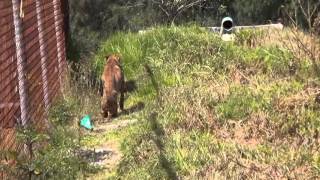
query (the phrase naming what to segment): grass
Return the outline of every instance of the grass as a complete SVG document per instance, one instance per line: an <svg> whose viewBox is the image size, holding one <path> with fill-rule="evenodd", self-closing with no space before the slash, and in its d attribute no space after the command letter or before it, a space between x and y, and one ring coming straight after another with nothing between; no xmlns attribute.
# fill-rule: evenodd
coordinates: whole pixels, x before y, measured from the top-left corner
<svg viewBox="0 0 320 180"><path fill-rule="evenodd" d="M137 90L126 95L125 107L129 108L140 102L145 103L145 108L140 112L127 115L126 119L134 118L139 120L137 125L93 137L88 136L84 141L87 146L94 146L112 139L121 143L123 157L116 171L112 173L111 179L163 179L180 177L184 179L205 178L229 179L248 178L258 179L275 178L295 178L300 179L317 178L320 174L319 136L320 124L319 104L315 100L319 92L320 83L319 78L313 70L314 63L308 57L300 58L280 41L270 39L274 34L261 31L251 31L239 32L235 43L221 41L219 37L197 26L189 27L158 27L141 34L120 32L103 43L91 66L96 78L100 77L107 53L119 53L122 57L126 79L137 82ZM146 64L152 71L152 75L145 70ZM269 39L267 44L260 39ZM285 36L285 32L280 32L281 36Z"/></svg>
<svg viewBox="0 0 320 180"><path fill-rule="evenodd" d="M1 166L1 168L6 167L5 171L9 177L7 178L20 179L55 179L60 178L69 179L73 179L82 177L89 172L93 170L93 167L88 164L83 157L79 155L80 146L79 141L78 126L73 113L77 107L77 104L69 97L65 99L62 98L55 102L54 106L50 108L48 119L51 126L50 130L46 131L42 130L43 127L36 126L32 124L25 128L18 129L17 136L17 144L25 144L26 149L21 154L20 150L5 152L15 163L12 166Z"/></svg>

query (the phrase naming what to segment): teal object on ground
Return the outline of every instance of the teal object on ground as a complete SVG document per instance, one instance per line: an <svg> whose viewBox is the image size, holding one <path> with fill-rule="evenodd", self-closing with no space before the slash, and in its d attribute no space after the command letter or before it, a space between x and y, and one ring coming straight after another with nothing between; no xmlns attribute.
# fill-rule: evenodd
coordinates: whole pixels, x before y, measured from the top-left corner
<svg viewBox="0 0 320 180"><path fill-rule="evenodd" d="M80 126L82 126L87 129L92 130L93 128L91 121L91 119L89 115L86 115L85 117L81 119L80 124Z"/></svg>

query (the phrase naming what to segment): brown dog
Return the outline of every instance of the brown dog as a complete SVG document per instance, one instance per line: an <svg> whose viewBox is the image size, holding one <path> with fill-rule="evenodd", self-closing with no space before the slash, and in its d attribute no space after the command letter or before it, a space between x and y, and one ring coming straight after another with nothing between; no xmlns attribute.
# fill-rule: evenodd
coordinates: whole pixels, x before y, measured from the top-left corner
<svg viewBox="0 0 320 180"><path fill-rule="evenodd" d="M102 114L104 118L108 118L117 116L118 108L118 96L120 92L120 98L119 105L121 110L123 110L125 84L124 80L124 76L120 62L120 57L117 55L111 55L106 57L106 62L103 73L101 77L102 82L103 86L103 94L101 102Z"/></svg>

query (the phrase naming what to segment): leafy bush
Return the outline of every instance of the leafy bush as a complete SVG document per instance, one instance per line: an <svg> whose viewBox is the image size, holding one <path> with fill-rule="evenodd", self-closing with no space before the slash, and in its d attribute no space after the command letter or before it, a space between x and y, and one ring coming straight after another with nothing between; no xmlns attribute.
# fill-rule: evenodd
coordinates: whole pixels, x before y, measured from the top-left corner
<svg viewBox="0 0 320 180"><path fill-rule="evenodd" d="M31 179L55 179L59 178L66 179L76 179L87 173L91 169L89 165L80 154L80 149L78 127L72 126L72 112L74 111L75 105L68 101L62 100L54 106L51 110L50 116L51 128L48 132L39 131L36 127L31 126L19 129L17 136L19 144L25 144L20 148L24 149L23 153L14 152L10 152L11 156L16 162L14 166L9 167L7 172L11 172L12 177L24 179L28 178Z"/></svg>

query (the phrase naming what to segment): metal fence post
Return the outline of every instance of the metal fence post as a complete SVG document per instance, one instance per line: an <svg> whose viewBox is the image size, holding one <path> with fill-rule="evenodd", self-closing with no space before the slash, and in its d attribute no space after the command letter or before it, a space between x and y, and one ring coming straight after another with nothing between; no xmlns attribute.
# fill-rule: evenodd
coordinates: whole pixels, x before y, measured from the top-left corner
<svg viewBox="0 0 320 180"><path fill-rule="evenodd" d="M61 44L62 38L61 40L62 31L60 31L61 27L59 29L59 20L58 16L62 14L61 13L59 10L59 7L58 0L53 0L54 12L54 21L56 37L57 45L57 49L58 67L59 75L60 87L61 90L62 86L62 78L61 80L62 72L62 53ZM60 14L58 13L60 12Z"/></svg>
<svg viewBox="0 0 320 180"><path fill-rule="evenodd" d="M47 71L48 73L47 66L47 61L46 44L44 40L43 29L43 24L41 15L42 11L41 4L40 0L36 0L36 4L37 22L39 39L40 51L41 61L41 65L42 83L43 81L42 85L44 96L44 100L45 110L47 114L45 115L48 115L49 105L49 101L48 84Z"/></svg>
<svg viewBox="0 0 320 180"><path fill-rule="evenodd" d="M21 20L19 16L19 4L18 0L12 0L13 16L15 35L15 43L16 47L17 63L18 83L19 92L20 100L21 118L21 122L20 122L23 127L26 126L29 120L28 97L27 88L26 74L25 71L25 66L26 66L23 48L23 45L22 40L23 40L21 28Z"/></svg>

